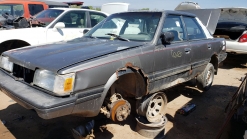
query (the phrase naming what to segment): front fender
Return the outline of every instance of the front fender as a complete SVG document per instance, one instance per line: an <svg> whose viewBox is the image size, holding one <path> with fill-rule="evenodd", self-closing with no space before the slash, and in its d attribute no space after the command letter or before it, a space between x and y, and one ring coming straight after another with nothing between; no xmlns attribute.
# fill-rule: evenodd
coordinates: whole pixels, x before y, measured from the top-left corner
<svg viewBox="0 0 247 139"><path fill-rule="evenodd" d="M46 36L45 38L46 33L45 32L45 28L41 27L42 28L30 28L20 29L6 30L0 31L0 43L3 43L7 41L14 40L20 40L29 43L31 45L36 45L47 42L46 41Z"/></svg>

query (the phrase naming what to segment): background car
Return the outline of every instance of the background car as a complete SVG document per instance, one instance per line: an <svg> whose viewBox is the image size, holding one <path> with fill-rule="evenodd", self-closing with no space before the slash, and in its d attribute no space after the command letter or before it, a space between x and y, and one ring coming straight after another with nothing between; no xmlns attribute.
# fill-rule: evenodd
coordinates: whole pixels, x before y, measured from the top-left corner
<svg viewBox="0 0 247 139"><path fill-rule="evenodd" d="M41 12L35 16L33 21L36 21L38 27L27 28L10 30L6 30L0 31L0 53L7 50L32 45L37 45L57 42L61 41L65 41L77 38L82 37L84 33L84 29L90 29L101 21L109 15L99 11L84 9L66 8L51 8Z"/></svg>
<svg viewBox="0 0 247 139"><path fill-rule="evenodd" d="M39 0L34 1L28 0L1 0L0 3L0 15L7 13L10 15L17 16L23 16L26 18L30 18L30 16L33 16L38 13L42 11L43 10L50 8L61 7L67 8L69 7L68 4L67 4L60 2L49 1Z"/></svg>
<svg viewBox="0 0 247 139"><path fill-rule="evenodd" d="M214 37L221 37L226 39L226 43L227 49L226 47L227 52L237 54L247 54L247 20L246 16L247 8L221 8L221 13L219 21L217 25L216 30L214 34Z"/></svg>

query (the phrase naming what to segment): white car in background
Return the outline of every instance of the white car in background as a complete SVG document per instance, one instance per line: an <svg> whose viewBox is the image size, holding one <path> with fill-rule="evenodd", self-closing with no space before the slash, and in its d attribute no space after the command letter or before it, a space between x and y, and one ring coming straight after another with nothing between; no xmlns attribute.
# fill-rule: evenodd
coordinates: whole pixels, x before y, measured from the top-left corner
<svg viewBox="0 0 247 139"><path fill-rule="evenodd" d="M246 14L247 12L247 8L219 8L221 9L221 13L220 18L217 25L216 30L214 34L214 37L221 37L226 39L226 51L230 53L237 54L247 54L247 18Z"/></svg>
<svg viewBox="0 0 247 139"><path fill-rule="evenodd" d="M108 16L108 14L103 12L92 10L87 9L65 8L53 8L42 11L35 16L35 20L46 23L40 27L26 28L20 29L6 30L0 31L0 53L7 50L26 46L33 45L38 45L71 40L83 36L85 29L90 29L100 22Z"/></svg>

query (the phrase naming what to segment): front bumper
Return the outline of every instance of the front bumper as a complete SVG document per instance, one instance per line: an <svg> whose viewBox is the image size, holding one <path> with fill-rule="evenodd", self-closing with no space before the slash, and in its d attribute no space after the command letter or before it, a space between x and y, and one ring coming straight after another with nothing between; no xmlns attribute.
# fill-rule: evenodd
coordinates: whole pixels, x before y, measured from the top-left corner
<svg viewBox="0 0 247 139"><path fill-rule="evenodd" d="M20 82L22 81L17 81L12 77L6 73L4 71L0 70L0 87L1 91L7 95L18 103L24 107L28 109L34 109L42 119L49 119L62 116L71 114L75 105L75 104L77 97L75 96L71 96L64 98L60 97L56 97L48 94L27 84Z"/></svg>

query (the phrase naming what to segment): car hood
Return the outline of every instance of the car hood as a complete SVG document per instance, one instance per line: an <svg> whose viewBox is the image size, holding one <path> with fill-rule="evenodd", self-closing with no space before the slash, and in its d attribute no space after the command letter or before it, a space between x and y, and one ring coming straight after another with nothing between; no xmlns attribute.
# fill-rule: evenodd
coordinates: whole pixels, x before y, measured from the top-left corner
<svg viewBox="0 0 247 139"><path fill-rule="evenodd" d="M246 19L247 8L220 8L221 12L219 22L237 22L246 23L247 25L247 17Z"/></svg>
<svg viewBox="0 0 247 139"><path fill-rule="evenodd" d="M18 49L14 49L3 53L4 56L8 56L11 61L21 66L34 70L37 68L44 69L51 71L56 72L61 69L74 64L95 58L127 49L140 46L144 44L144 42L131 42L115 40L111 41L112 40L93 39L82 37L84 38L80 38L67 42L63 42L55 44L44 45L38 46L31 46Z"/></svg>

